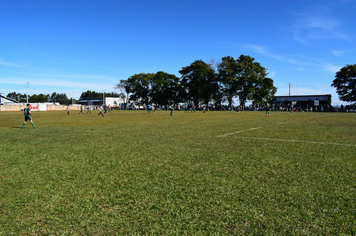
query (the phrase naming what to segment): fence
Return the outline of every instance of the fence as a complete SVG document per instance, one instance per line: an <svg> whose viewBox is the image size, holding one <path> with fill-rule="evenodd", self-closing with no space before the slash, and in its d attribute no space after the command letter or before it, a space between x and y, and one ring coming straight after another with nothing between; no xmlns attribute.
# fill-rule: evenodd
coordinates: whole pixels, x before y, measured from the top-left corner
<svg viewBox="0 0 356 236"><path fill-rule="evenodd" d="M67 108L67 106L63 105L45 104L38 103L34 104L30 104L31 106L31 111L57 111L66 110ZM1 112L5 111L19 111L24 110L22 109L26 107L24 104L15 104L11 105L0 105L0 110ZM70 110L80 110L80 106L78 105L70 105Z"/></svg>

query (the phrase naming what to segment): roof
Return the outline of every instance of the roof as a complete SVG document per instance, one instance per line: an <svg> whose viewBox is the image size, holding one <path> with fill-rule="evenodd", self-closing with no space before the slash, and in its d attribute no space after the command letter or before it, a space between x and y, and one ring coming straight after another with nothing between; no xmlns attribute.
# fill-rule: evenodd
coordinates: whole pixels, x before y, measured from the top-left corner
<svg viewBox="0 0 356 236"><path fill-rule="evenodd" d="M3 104L4 102L9 103L19 103L17 100L10 98L7 97L2 94L0 94L0 103ZM7 100L9 101L6 101Z"/></svg>
<svg viewBox="0 0 356 236"><path fill-rule="evenodd" d="M326 101L332 100L331 99L332 96L330 94L327 94L323 95L302 95L284 96L275 96L275 100L280 102L285 101L311 101L315 100Z"/></svg>

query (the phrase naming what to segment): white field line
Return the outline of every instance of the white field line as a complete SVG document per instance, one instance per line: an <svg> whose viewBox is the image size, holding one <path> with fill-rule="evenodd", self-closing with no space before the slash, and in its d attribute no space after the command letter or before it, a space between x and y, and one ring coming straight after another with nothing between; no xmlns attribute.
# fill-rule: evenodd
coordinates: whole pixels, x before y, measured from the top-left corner
<svg viewBox="0 0 356 236"><path fill-rule="evenodd" d="M339 146L343 146L356 147L356 144L348 144L338 143L322 142L312 141L298 140L278 139L269 138L253 137L242 137L238 136L237 138L251 139L260 140L272 141L283 142L296 142L313 144L332 145ZM262 127L254 127L246 130L242 130L234 132L216 136L217 138L224 137L240 133L245 132L251 131L263 128L267 128L268 127L289 123L292 121L285 121L287 122L282 122L275 124Z"/></svg>
<svg viewBox="0 0 356 236"><path fill-rule="evenodd" d="M356 144L349 144L339 143L323 142L311 141L301 140L297 140L279 139L269 138L251 137L236 137L239 138L247 139L264 140L268 141L285 142L295 142L313 144L329 145L340 146L356 147Z"/></svg>
<svg viewBox="0 0 356 236"><path fill-rule="evenodd" d="M287 121L285 122L281 122L276 124L264 126L265 127L254 127L246 130L242 130L234 132L221 135L216 136L218 137L224 137L236 134L243 132L246 132L255 130L263 128L265 128L273 126L280 125L288 123L292 122L291 121Z"/></svg>

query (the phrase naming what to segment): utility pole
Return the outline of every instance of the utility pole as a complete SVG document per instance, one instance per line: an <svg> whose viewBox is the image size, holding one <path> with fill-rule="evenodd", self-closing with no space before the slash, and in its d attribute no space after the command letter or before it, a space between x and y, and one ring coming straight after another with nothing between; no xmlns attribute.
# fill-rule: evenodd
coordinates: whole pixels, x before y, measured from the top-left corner
<svg viewBox="0 0 356 236"><path fill-rule="evenodd" d="M291 84L289 82L289 96L291 96Z"/></svg>
<svg viewBox="0 0 356 236"><path fill-rule="evenodd" d="M26 87L26 102L28 105L28 88L29 82L27 82Z"/></svg>

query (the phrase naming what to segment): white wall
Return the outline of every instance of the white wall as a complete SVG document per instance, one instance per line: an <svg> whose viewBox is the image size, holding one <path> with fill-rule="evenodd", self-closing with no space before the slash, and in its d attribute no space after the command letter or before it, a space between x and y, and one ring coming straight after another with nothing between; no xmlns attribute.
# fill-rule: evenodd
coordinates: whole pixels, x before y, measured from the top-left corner
<svg viewBox="0 0 356 236"><path fill-rule="evenodd" d="M111 97L106 97L105 100L105 104L107 105L114 106L115 104L115 100L117 105L118 105L122 103L125 103L125 100L123 98Z"/></svg>

